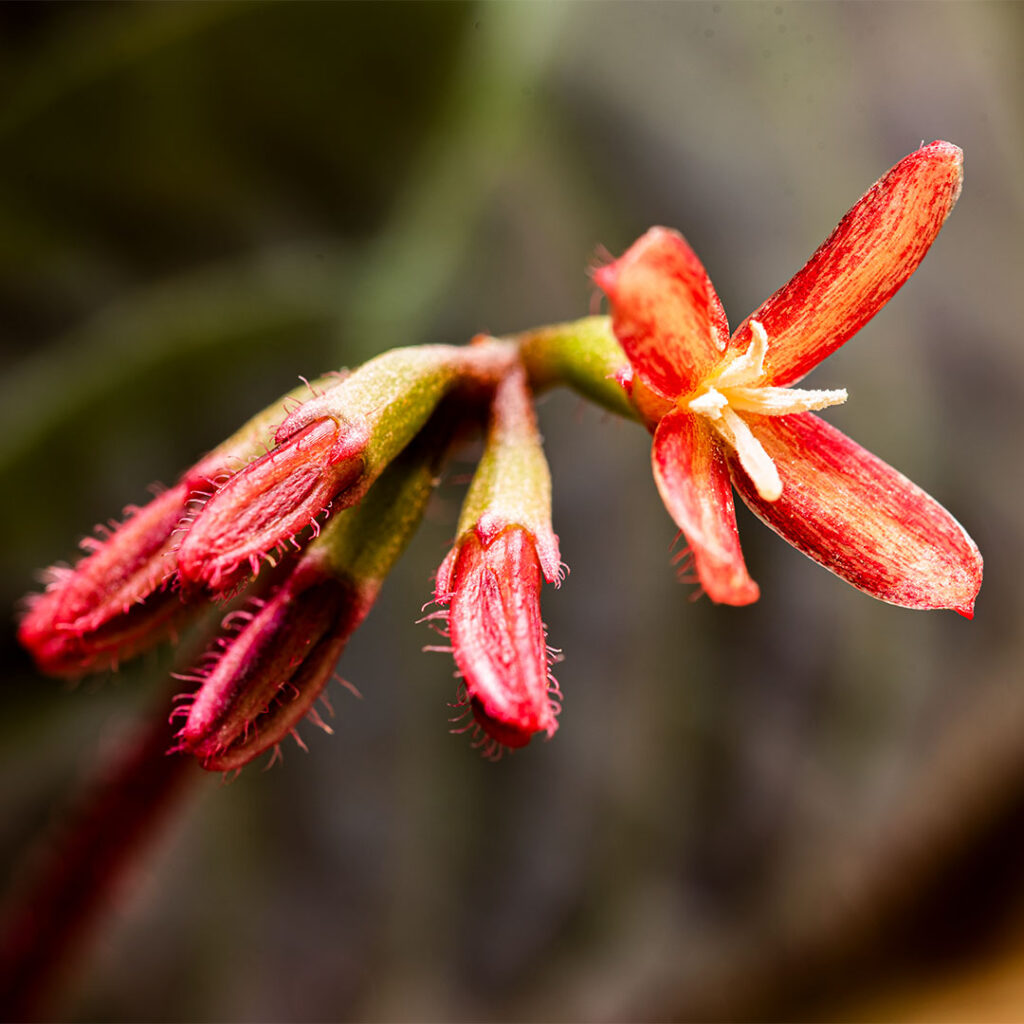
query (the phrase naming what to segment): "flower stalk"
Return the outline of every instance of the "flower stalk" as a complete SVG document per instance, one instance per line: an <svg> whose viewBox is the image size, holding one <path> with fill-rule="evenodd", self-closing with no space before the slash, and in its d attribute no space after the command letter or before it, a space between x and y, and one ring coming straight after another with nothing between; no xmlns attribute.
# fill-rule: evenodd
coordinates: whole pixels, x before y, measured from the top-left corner
<svg viewBox="0 0 1024 1024"><path fill-rule="evenodd" d="M639 416L623 384L632 378L632 368L613 331L610 318L606 316L591 316L580 320L543 327L513 335L511 339L517 346L532 389L537 392L556 386L568 386L585 398L616 414L634 420Z"/></svg>
<svg viewBox="0 0 1024 1024"><path fill-rule="evenodd" d="M107 755L90 774L75 803L36 850L0 920L0 1016L5 1020L52 1020L54 997L102 918L131 879L132 872L201 774L189 757L166 753L172 734L162 701L160 710Z"/></svg>

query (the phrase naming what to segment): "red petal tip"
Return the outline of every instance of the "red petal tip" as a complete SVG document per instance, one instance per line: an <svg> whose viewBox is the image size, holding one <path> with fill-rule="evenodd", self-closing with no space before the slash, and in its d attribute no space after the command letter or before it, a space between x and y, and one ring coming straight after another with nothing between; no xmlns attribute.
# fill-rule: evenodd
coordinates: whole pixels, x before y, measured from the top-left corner
<svg viewBox="0 0 1024 1024"><path fill-rule="evenodd" d="M524 729L513 723L505 722L490 715L479 698L473 697L471 701L471 707L473 718L489 737L501 746L511 749L521 749L527 745L535 734L533 730Z"/></svg>

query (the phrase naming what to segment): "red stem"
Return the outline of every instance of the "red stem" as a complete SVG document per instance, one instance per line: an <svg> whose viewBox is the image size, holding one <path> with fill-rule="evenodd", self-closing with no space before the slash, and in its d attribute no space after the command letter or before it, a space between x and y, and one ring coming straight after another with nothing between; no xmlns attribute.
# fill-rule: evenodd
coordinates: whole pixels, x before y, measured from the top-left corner
<svg viewBox="0 0 1024 1024"><path fill-rule="evenodd" d="M7 912L0 926L0 1020L31 1020L43 1017L70 968L148 845L187 789L184 783L203 774L192 758L166 753L173 744L173 730L163 709L155 722L149 721L100 766L73 808L37 858L30 875L8 902Z"/></svg>

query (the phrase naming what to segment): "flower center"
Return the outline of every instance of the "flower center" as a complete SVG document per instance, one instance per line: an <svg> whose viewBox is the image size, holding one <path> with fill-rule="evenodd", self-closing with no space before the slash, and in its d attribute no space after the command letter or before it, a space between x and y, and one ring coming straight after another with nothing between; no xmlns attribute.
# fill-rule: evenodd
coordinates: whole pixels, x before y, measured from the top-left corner
<svg viewBox="0 0 1024 1024"><path fill-rule="evenodd" d="M774 462L754 435L742 414L749 413L772 416L783 416L844 403L847 399L847 390L812 390L767 386L763 383L765 376L764 361L768 345L767 333L760 322L753 319L750 323L753 337L746 352L729 360L714 374L702 383L697 391L679 402L691 412L705 417L725 442L736 451L740 462L763 500L775 502L782 494L782 483Z"/></svg>

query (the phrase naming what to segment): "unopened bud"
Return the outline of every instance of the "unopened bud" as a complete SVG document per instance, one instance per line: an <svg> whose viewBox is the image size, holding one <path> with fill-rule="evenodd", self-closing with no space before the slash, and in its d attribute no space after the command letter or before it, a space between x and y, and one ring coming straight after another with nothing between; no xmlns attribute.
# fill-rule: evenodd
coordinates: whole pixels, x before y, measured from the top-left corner
<svg viewBox="0 0 1024 1024"><path fill-rule="evenodd" d="M541 579L557 582L561 571L557 541L550 524L550 476L542 450L525 373L519 367L504 378L495 393L487 444L464 503L456 544L439 569L434 600L446 606L453 655L464 682L466 697L476 722L498 747L522 747L538 731L552 735L557 727L557 686L549 673L549 656L540 609Z"/></svg>
<svg viewBox="0 0 1024 1024"><path fill-rule="evenodd" d="M225 632L213 649L212 664L188 677L200 685L189 707L187 721L180 734L182 748L194 753L208 770L235 770L292 734L305 716L327 730L315 707L349 638L371 608L383 581L413 535L436 483L436 473L458 421L446 410L440 410L434 420L382 475L359 505L337 513L292 568L282 567L284 577L254 611L234 611L227 616Z"/></svg>
<svg viewBox="0 0 1024 1024"><path fill-rule="evenodd" d="M332 673L345 644L372 605L376 589L369 587L361 591L306 561L301 571L293 572L255 613L232 612L232 620L247 619L236 636L224 636L225 650L202 680L180 736L182 748L194 754L206 769L218 771L237 769L286 738L310 712L324 729L331 731L313 709Z"/></svg>
<svg viewBox="0 0 1024 1024"><path fill-rule="evenodd" d="M54 567L46 573L47 587L43 594L30 596L19 630L19 640L31 652L40 670L53 675L73 677L110 668L172 636L193 614L199 605L193 593L182 593L178 587L175 552L192 504L205 496L267 446L291 402L310 387L304 384L268 407L182 475L181 481L140 508L130 507L123 522L97 531L99 535L81 542L86 555L73 567Z"/></svg>
<svg viewBox="0 0 1024 1024"><path fill-rule="evenodd" d="M31 652L40 670L51 675L75 677L108 668L166 637L183 607L168 583L173 571L173 531L185 509L188 489L182 484L161 494L141 509L128 508L126 520L108 532L105 538L87 538L82 547L89 552L74 568L51 568L47 591L29 599L29 609L19 625L19 641Z"/></svg>
<svg viewBox="0 0 1024 1024"><path fill-rule="evenodd" d="M332 387L303 404L284 420L276 434L277 447L239 472L207 501L182 544L177 561L183 581L218 591L227 590L307 527L316 535L320 517L357 504L386 467L421 429L446 393L459 384L494 380L509 363L511 349L505 343L493 342L486 346L421 346L394 350L371 360Z"/></svg>

